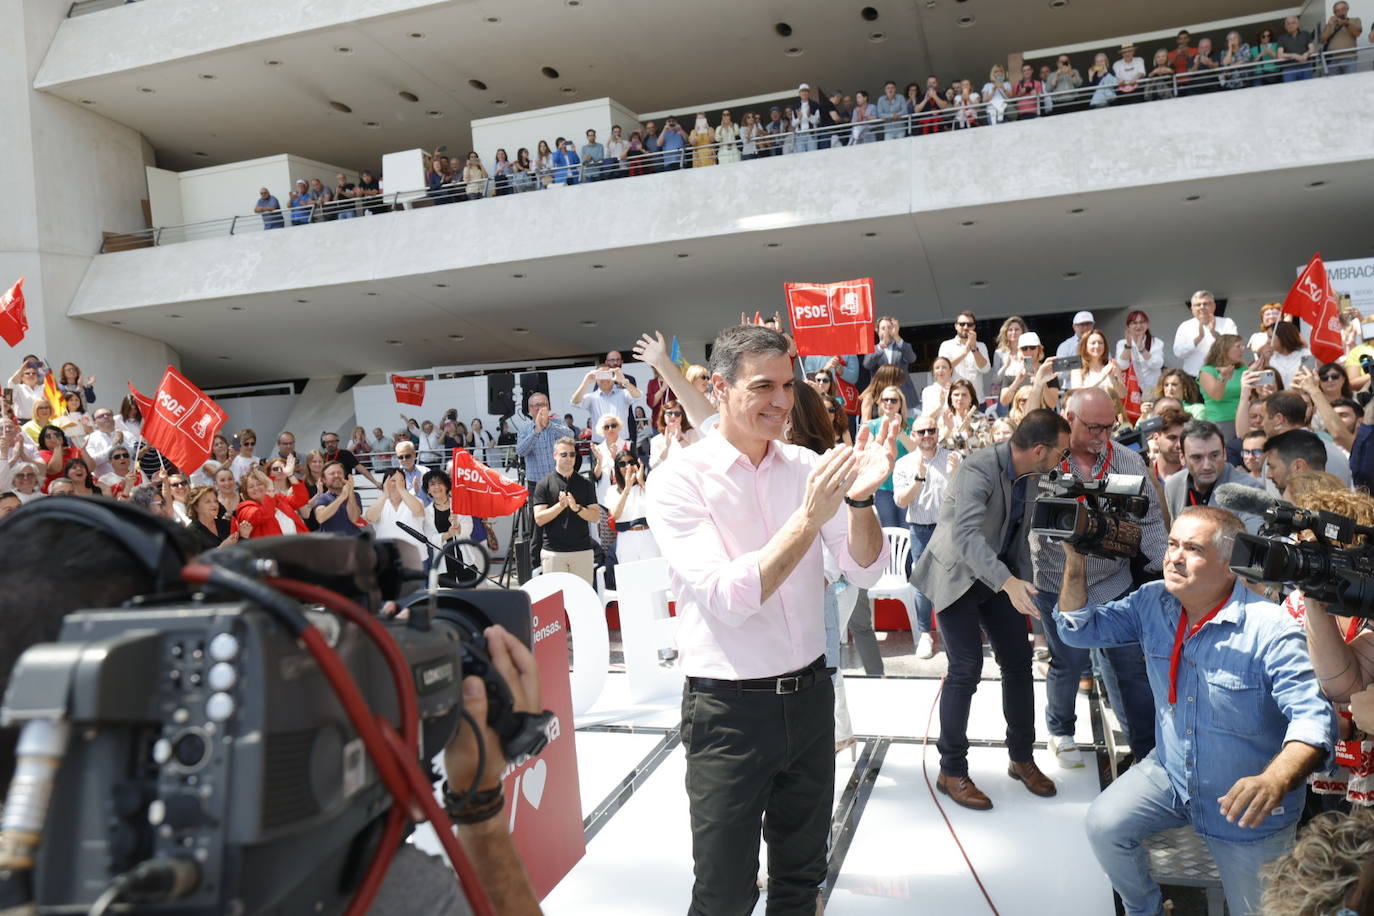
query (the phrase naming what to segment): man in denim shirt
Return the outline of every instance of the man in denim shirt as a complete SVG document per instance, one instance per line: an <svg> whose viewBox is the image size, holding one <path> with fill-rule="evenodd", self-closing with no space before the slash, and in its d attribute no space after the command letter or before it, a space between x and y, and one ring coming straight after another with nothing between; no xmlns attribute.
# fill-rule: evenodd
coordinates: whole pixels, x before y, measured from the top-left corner
<svg viewBox="0 0 1374 916"><path fill-rule="evenodd" d="M1086 648L1141 643L1156 701L1157 748L1108 787L1089 807L1086 825L1090 843L1130 916L1158 916L1162 893L1150 875L1143 839L1160 830L1191 824L1204 840L1217 864L1232 916L1257 913L1262 889L1259 868L1292 847L1307 775L1324 765L1334 745L1335 723L1331 707L1321 694L1300 628L1282 608L1251 593L1227 567L1234 539L1245 528L1234 514L1215 507L1189 507L1173 523L1164 560L1164 582L1149 583L1124 598L1104 604L1087 604L1084 557L1066 545L1063 584L1054 617L1064 642Z"/></svg>

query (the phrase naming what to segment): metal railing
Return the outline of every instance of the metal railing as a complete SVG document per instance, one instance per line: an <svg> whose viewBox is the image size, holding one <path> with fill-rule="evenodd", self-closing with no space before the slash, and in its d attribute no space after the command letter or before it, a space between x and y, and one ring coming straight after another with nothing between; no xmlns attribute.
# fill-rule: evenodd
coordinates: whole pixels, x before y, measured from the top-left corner
<svg viewBox="0 0 1374 916"><path fill-rule="evenodd" d="M419 208L515 195L736 162L998 124L1062 114L1268 85L1297 78L1335 76L1374 62L1374 45L1354 49L1319 53L1301 64L1263 60L1204 71L1147 76L1129 93L1120 92L1113 76L1096 85L965 103L956 99L945 108L895 119L849 122L801 131L778 129L746 142L743 137L647 154L563 164L536 164L527 172L514 170L470 182L455 177L435 188L373 195L369 197L285 205L276 210L105 236L99 252L106 253L230 235L290 228ZM1224 49L1213 56L1224 60Z"/></svg>

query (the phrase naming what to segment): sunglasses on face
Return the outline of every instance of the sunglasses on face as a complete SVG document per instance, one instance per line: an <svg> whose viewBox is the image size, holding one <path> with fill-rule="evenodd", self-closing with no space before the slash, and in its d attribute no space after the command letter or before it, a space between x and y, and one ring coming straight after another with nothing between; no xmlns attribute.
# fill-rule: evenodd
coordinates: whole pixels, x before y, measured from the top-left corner
<svg viewBox="0 0 1374 916"><path fill-rule="evenodd" d="M256 445L256 440L243 440L242 445L251 447Z"/></svg>
<svg viewBox="0 0 1374 916"><path fill-rule="evenodd" d="M683 411L669 410L664 412L664 416L671 417L679 417L683 416Z"/></svg>
<svg viewBox="0 0 1374 916"><path fill-rule="evenodd" d="M925 428L914 430L914 434L918 436L932 436L936 434L936 430L933 428Z"/></svg>
<svg viewBox="0 0 1374 916"><path fill-rule="evenodd" d="M881 398L880 401L882 403L900 403L900 398Z"/></svg>
<svg viewBox="0 0 1374 916"><path fill-rule="evenodd" d="M128 460L131 456L127 453L115 453L110 456L112 460Z"/></svg>
<svg viewBox="0 0 1374 916"><path fill-rule="evenodd" d="M177 481L170 484L171 488L186 488L188 485L188 483L184 481Z"/></svg>
<svg viewBox="0 0 1374 916"><path fill-rule="evenodd" d="M830 377L826 375L818 375L813 378L813 381L820 382L826 382L830 381Z"/></svg>
<svg viewBox="0 0 1374 916"><path fill-rule="evenodd" d="M112 413L98 413L94 415L94 419L99 421L100 420L112 419Z"/></svg>
<svg viewBox="0 0 1374 916"><path fill-rule="evenodd" d="M614 429L619 428L620 424L617 422L613 423L608 423L604 424L604 429Z"/></svg>
<svg viewBox="0 0 1374 916"><path fill-rule="evenodd" d="M556 453L555 456L557 458L572 458L576 457L576 452L563 452L561 453Z"/></svg>
<svg viewBox="0 0 1374 916"><path fill-rule="evenodd" d="M638 465L638 461L634 460L626 460L622 461L618 461L616 464L621 467L635 466Z"/></svg>
<svg viewBox="0 0 1374 916"><path fill-rule="evenodd" d="M956 322L956 327L974 327L976 322L966 322L962 321L960 322Z"/></svg>
<svg viewBox="0 0 1374 916"><path fill-rule="evenodd" d="M1323 374L1319 377L1323 381L1337 381L1343 378L1341 374L1332 372Z"/></svg>

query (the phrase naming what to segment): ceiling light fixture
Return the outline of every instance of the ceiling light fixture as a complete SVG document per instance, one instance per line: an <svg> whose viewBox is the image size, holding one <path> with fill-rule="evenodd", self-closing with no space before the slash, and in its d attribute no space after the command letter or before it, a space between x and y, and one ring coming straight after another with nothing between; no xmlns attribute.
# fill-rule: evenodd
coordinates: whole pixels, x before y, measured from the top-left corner
<svg viewBox="0 0 1374 916"><path fill-rule="evenodd" d="M676 256L679 259L686 259L691 257L690 253L677 253Z"/></svg>
<svg viewBox="0 0 1374 916"><path fill-rule="evenodd" d="M542 75L550 79L558 79L560 75L556 69L545 65L541 70Z"/></svg>
<svg viewBox="0 0 1374 916"><path fill-rule="evenodd" d="M491 105L498 107L507 107L508 103L503 99L495 99L491 100Z"/></svg>
<svg viewBox="0 0 1374 916"><path fill-rule="evenodd" d="M1196 202L1202 199L1204 195L1200 194L1193 194L1185 197L1183 202L1190 202L1188 203Z"/></svg>
<svg viewBox="0 0 1374 916"><path fill-rule="evenodd" d="M775 242L769 242L765 244L765 248L775 249L781 247L781 243Z"/></svg>
<svg viewBox="0 0 1374 916"><path fill-rule="evenodd" d="M481 80L473 78L468 80L468 85L472 88L481 91L485 91L488 87L486 83Z"/></svg>
<svg viewBox="0 0 1374 916"><path fill-rule="evenodd" d="M347 55L354 53L354 49L350 46L335 46L334 50L338 53Z"/></svg>
<svg viewBox="0 0 1374 916"><path fill-rule="evenodd" d="M984 280L976 280L970 282L970 287L980 289L985 288L989 285L988 281Z"/></svg>
<svg viewBox="0 0 1374 916"><path fill-rule="evenodd" d="M206 81L212 81L217 79L217 76L215 74L207 73L199 74L199 79Z"/></svg>
<svg viewBox="0 0 1374 916"><path fill-rule="evenodd" d="M381 129L381 124L376 121L369 120L362 122L364 126L369 129Z"/></svg>
<svg viewBox="0 0 1374 916"><path fill-rule="evenodd" d="M564 0L566 6L572 8L576 8L581 6L582 4L581 0Z"/></svg>
<svg viewBox="0 0 1374 916"><path fill-rule="evenodd" d="M598 326L598 322L594 320L583 320L579 323L584 327L591 328Z"/></svg>
<svg viewBox="0 0 1374 916"><path fill-rule="evenodd" d="M167 313L166 317L170 319L179 319L183 317L180 313Z"/></svg>
<svg viewBox="0 0 1374 916"><path fill-rule="evenodd" d="M245 307L241 306L230 306L227 308L231 311L241 312L245 310Z"/></svg>
<svg viewBox="0 0 1374 916"><path fill-rule="evenodd" d="M799 47L790 47L785 50L785 56L792 57L800 57L805 51Z"/></svg>
<svg viewBox="0 0 1374 916"><path fill-rule="evenodd" d="M281 66L283 62L278 59L271 58L264 60L264 65L271 67Z"/></svg>
<svg viewBox="0 0 1374 916"><path fill-rule="evenodd" d="M208 158L209 154L205 152L201 151L193 151L193 156L200 158Z"/></svg>
<svg viewBox="0 0 1374 916"><path fill-rule="evenodd" d="M1066 211L1072 215L1076 215L1081 214L1085 212L1085 208L1081 207L1076 207Z"/></svg>
<svg viewBox="0 0 1374 916"><path fill-rule="evenodd" d="M399 97L406 101L414 103L420 101L417 95L408 91L398 91Z"/></svg>
<svg viewBox="0 0 1374 916"><path fill-rule="evenodd" d="M308 304L310 300L303 298L297 298L293 301L298 304Z"/></svg>
<svg viewBox="0 0 1374 916"><path fill-rule="evenodd" d="M384 341L389 345L396 346L400 346L404 344L404 341L399 339L388 339Z"/></svg>
<svg viewBox="0 0 1374 916"><path fill-rule="evenodd" d="M593 269L605 269L606 265L602 264L592 264L591 267Z"/></svg>
<svg viewBox="0 0 1374 916"><path fill-rule="evenodd" d="M153 88L140 86L137 91L144 94L155 94L156 90Z"/></svg>
<svg viewBox="0 0 1374 916"><path fill-rule="evenodd" d="M444 117L443 112L436 110L429 110L425 113L431 118L434 119L438 119Z"/></svg>
<svg viewBox="0 0 1374 916"><path fill-rule="evenodd" d="M510 275L514 279L524 279L527 275L523 273L514 273Z"/></svg>
<svg viewBox="0 0 1374 916"><path fill-rule="evenodd" d="M880 43L886 40L886 33L879 31L871 33L868 37L868 40L873 43Z"/></svg>
<svg viewBox="0 0 1374 916"><path fill-rule="evenodd" d="M487 16L484 21L488 24L498 24L501 22L501 18L497 16Z"/></svg>
<svg viewBox="0 0 1374 916"><path fill-rule="evenodd" d="M113 326L121 326L125 323L119 320L111 320L109 323Z"/></svg>
<svg viewBox="0 0 1374 916"><path fill-rule="evenodd" d="M380 295L380 293L376 291L368 291L364 294L370 297L375 297Z"/></svg>
<svg viewBox="0 0 1374 916"><path fill-rule="evenodd" d="M408 34L411 39L422 40L426 37L424 32L415 31Z"/></svg>
<svg viewBox="0 0 1374 916"><path fill-rule="evenodd" d="M785 22L777 22L774 27L776 33L782 37L788 37L793 33L793 29L789 23Z"/></svg>
<svg viewBox="0 0 1374 916"><path fill-rule="evenodd" d="M1060 275L1065 279L1070 280L1080 278L1082 275L1080 271L1066 271Z"/></svg>
<svg viewBox="0 0 1374 916"><path fill-rule="evenodd" d="M231 359L231 357L226 355L221 355L217 357L220 360L227 361Z"/></svg>
<svg viewBox="0 0 1374 916"><path fill-rule="evenodd" d="M975 23L975 17L971 15L960 16L956 21L956 25L962 28L967 28L972 27Z"/></svg>
<svg viewBox="0 0 1374 916"><path fill-rule="evenodd" d="M1069 5L1070 0L1050 0L1049 4L1048 4L1051 9L1062 9Z"/></svg>
<svg viewBox="0 0 1374 916"><path fill-rule="evenodd" d="M904 289L897 288L889 290L889 295L898 296L904 294Z"/></svg>
<svg viewBox="0 0 1374 916"><path fill-rule="evenodd" d="M878 236L878 233L875 231L867 231L863 233L863 238L873 238Z"/></svg>
<svg viewBox="0 0 1374 916"><path fill-rule="evenodd" d="M977 222L973 220L965 220L960 223L961 226L966 228L974 226Z"/></svg>
<svg viewBox="0 0 1374 916"><path fill-rule="evenodd" d="M93 100L89 99L81 99L79 104L90 106L97 104Z"/></svg>
<svg viewBox="0 0 1374 916"><path fill-rule="evenodd" d="M328 102L329 107L335 110L346 114L352 112L352 108L346 104L338 101L332 100Z"/></svg>
<svg viewBox="0 0 1374 916"><path fill-rule="evenodd" d="M465 336L461 334L449 334L448 339L457 341L461 341L465 340Z"/></svg>
<svg viewBox="0 0 1374 916"><path fill-rule="evenodd" d="M530 329L522 327L515 327L511 329L514 333L521 334L528 334Z"/></svg>
<svg viewBox="0 0 1374 916"><path fill-rule="evenodd" d="M862 18L867 21L876 21L879 17L879 13L876 8L869 6L870 7L865 7L859 12Z"/></svg>
<svg viewBox="0 0 1374 916"><path fill-rule="evenodd" d="M432 285L436 288L448 288L449 284L445 283L435 283Z"/></svg>
<svg viewBox="0 0 1374 916"><path fill-rule="evenodd" d="M560 92L564 94L573 94L577 92L577 88L570 86L565 86L560 88Z"/></svg>
<svg viewBox="0 0 1374 916"><path fill-rule="evenodd" d="M1306 184L1306 189L1317 189L1327 185L1329 181L1322 179L1324 180L1315 180Z"/></svg>

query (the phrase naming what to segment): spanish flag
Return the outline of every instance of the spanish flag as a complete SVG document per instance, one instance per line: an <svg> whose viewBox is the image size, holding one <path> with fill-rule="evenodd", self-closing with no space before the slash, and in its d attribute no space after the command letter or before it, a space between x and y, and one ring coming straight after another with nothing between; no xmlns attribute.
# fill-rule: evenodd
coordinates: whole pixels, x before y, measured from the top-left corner
<svg viewBox="0 0 1374 916"><path fill-rule="evenodd" d="M53 418L61 417L67 414L67 410L65 396L58 386L53 375L50 370L45 374L44 389L44 396L53 408Z"/></svg>

